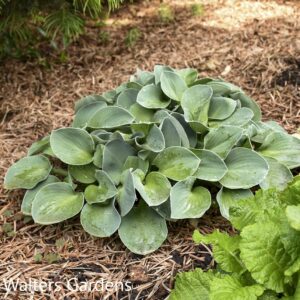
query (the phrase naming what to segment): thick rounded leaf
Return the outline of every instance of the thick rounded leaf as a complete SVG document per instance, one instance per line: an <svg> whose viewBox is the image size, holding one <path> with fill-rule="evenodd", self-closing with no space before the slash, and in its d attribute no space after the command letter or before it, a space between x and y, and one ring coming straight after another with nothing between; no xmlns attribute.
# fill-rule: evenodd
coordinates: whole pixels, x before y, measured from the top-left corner
<svg viewBox="0 0 300 300"><path fill-rule="evenodd" d="M56 176L50 175L49 175L45 181L41 182L34 188L26 191L22 202L21 209L22 213L26 215L31 215L32 211L32 203L36 195L41 188L51 183L58 182L59 182L59 180Z"/></svg>
<svg viewBox="0 0 300 300"><path fill-rule="evenodd" d="M210 105L208 115L209 119L219 120L223 120L231 116L235 110L236 106L237 106L237 102L229 98L223 97L213 97L210 102Z"/></svg>
<svg viewBox="0 0 300 300"><path fill-rule="evenodd" d="M61 182L56 183L52 183L45 186L37 193L32 203L32 216L35 222L43 225L58 223L62 221L66 220L78 214L81 210L84 202L84 198L82 193L75 192L72 188L70 184Z"/></svg>
<svg viewBox="0 0 300 300"><path fill-rule="evenodd" d="M185 91L182 97L181 105L184 111L185 119L189 122L193 121L198 122L206 126L208 119L208 112L210 104L210 100L212 96L213 92L211 88L207 86L203 85L197 85L189 88Z"/></svg>
<svg viewBox="0 0 300 300"><path fill-rule="evenodd" d="M205 136L204 141L204 148L212 151L219 155L221 158L225 158L235 144L238 142L242 135L243 131L241 128L234 126L222 126L218 128L210 130L210 132Z"/></svg>
<svg viewBox="0 0 300 300"><path fill-rule="evenodd" d="M84 195L86 200L89 204L105 202L106 200L111 198L115 196L116 195L118 191L111 179L106 172L105 172L101 170L97 170L95 174L95 176L98 182L98 185L91 185L87 186L84 192Z"/></svg>
<svg viewBox="0 0 300 300"><path fill-rule="evenodd" d="M123 170L132 169L132 171L138 169L142 170L145 174L148 172L149 166L149 162L148 160L144 160L141 158L137 156L129 156L126 160L126 161L124 165Z"/></svg>
<svg viewBox="0 0 300 300"><path fill-rule="evenodd" d="M184 80L177 74L173 72L168 71L164 71L161 75L160 82L161 80L161 88L165 95L174 100L180 102L182 98L182 96L184 92L187 88L187 86Z"/></svg>
<svg viewBox="0 0 300 300"><path fill-rule="evenodd" d="M182 147L174 146L165 149L157 155L153 162L153 165L157 166L160 173L173 180L179 181L184 180L195 173L198 168L200 163L200 159L194 154L189 150Z"/></svg>
<svg viewBox="0 0 300 300"><path fill-rule="evenodd" d="M167 237L168 232L166 222L164 218L163 218L152 209L145 204L141 201L138 206L133 208L122 220L121 225L118 231L120 238L126 247L131 251L136 254L145 255L150 253L156 250L160 247Z"/></svg>
<svg viewBox="0 0 300 300"><path fill-rule="evenodd" d="M218 181L222 178L223 178L227 171L227 169L226 165L222 159L216 154L213 152L209 150L191 149L192 152L201 160L200 163L199 167L195 173L192 176L202 180L209 181L213 182Z"/></svg>
<svg viewBox="0 0 300 300"><path fill-rule="evenodd" d="M215 80L213 80L206 83L206 85L210 86L213 90L214 96L225 96L231 94L231 93L240 92L241 90L240 88L230 83L223 81Z"/></svg>
<svg viewBox="0 0 300 300"><path fill-rule="evenodd" d="M210 208L211 204L211 197L210 193L206 188L199 186L193 187L195 180L194 178L189 178L188 180L179 182L174 185L171 190L170 196L171 206L171 218L175 219L198 218L202 217L206 211Z"/></svg>
<svg viewBox="0 0 300 300"><path fill-rule="evenodd" d="M31 156L37 154L43 153L48 155L52 155L53 154L50 146L50 137L49 135L37 141L32 144L28 150L28 156Z"/></svg>
<svg viewBox="0 0 300 300"><path fill-rule="evenodd" d="M93 236L100 237L107 237L111 236L115 232L116 232L119 227L121 223L121 218L119 214L114 205L114 201L107 205L93 204L85 204L81 212L80 217L81 224L84 230Z"/></svg>
<svg viewBox="0 0 300 300"><path fill-rule="evenodd" d="M139 91L135 89L131 88L125 90L120 93L117 99L117 104L125 109L129 110L129 109L132 105L136 103L138 92L139 94Z"/></svg>
<svg viewBox="0 0 300 300"><path fill-rule="evenodd" d="M109 142L105 145L103 153L103 159L102 168L112 179L115 184L119 184L123 170L123 167L129 155L130 156L135 156L136 152L134 148L122 140L117 139Z"/></svg>
<svg viewBox="0 0 300 300"><path fill-rule="evenodd" d="M105 97L98 95L90 95L78 100L75 104L75 111L76 113L83 107L92 103L101 102L107 102L107 99Z"/></svg>
<svg viewBox="0 0 300 300"><path fill-rule="evenodd" d="M31 156L25 157L21 159L14 164L8 169L4 179L4 187L7 189L19 189L17 188L31 189L35 187L39 183L47 178L52 168L50 163L48 159L41 155Z"/></svg>
<svg viewBox="0 0 300 300"><path fill-rule="evenodd" d="M123 174L122 175L122 182L120 187L119 188L118 193L116 197L120 210L121 215L122 217L129 213L129 212L132 208L134 204L136 199L136 195L135 191L134 182L133 176L130 170L125 170Z"/></svg>
<svg viewBox="0 0 300 300"><path fill-rule="evenodd" d="M104 145L100 144L99 143L96 147L94 154L93 160L93 164L97 167L100 168L102 168L103 157Z"/></svg>
<svg viewBox="0 0 300 300"><path fill-rule="evenodd" d="M183 68L185 69L176 70L175 72L184 80L187 85L188 86L192 85L195 81L197 79L198 73L196 69L190 68Z"/></svg>
<svg viewBox="0 0 300 300"><path fill-rule="evenodd" d="M78 166L70 165L68 169L70 174L73 178L79 182L83 183L88 184L92 183L96 181L95 174L95 173L97 169L94 164L91 163L91 164L80 166Z"/></svg>
<svg viewBox="0 0 300 300"><path fill-rule="evenodd" d="M280 163L274 159L268 157L264 157L264 158L268 163L269 167L269 171L268 174L264 180L259 184L262 189L266 189L275 188L279 190L284 190L289 182L293 180L293 176L290 170L284 165Z"/></svg>
<svg viewBox="0 0 300 300"><path fill-rule="evenodd" d="M152 172L148 173L144 180L144 173L139 170L137 170L133 173L134 177L134 182L135 188L139 193L140 195L149 206L157 206L161 204L166 201L169 197L170 193L171 185L167 178L162 174L158 172Z"/></svg>
<svg viewBox="0 0 300 300"><path fill-rule="evenodd" d="M290 225L290 226L296 230L300 231L300 205L296 205L298 206L287 206L286 211L285 210L287 218Z"/></svg>
<svg viewBox="0 0 300 300"><path fill-rule="evenodd" d="M56 156L63 162L67 164L74 165L85 165L90 163L93 159L94 147L94 143L93 139L85 130L76 128L63 128L52 131L50 138L50 144L53 151Z"/></svg>
<svg viewBox="0 0 300 300"><path fill-rule="evenodd" d="M92 128L114 128L130 124L134 121L134 117L130 112L123 108L115 106L109 106L101 109L96 112L95 113L90 119L88 123L88 126Z"/></svg>
<svg viewBox="0 0 300 300"><path fill-rule="evenodd" d="M143 149L148 150L155 152L159 152L163 150L165 147L165 142L164 137L160 129L154 123L149 131L146 136L146 138L136 138L136 144Z"/></svg>
<svg viewBox="0 0 300 300"><path fill-rule="evenodd" d="M225 175L220 181L222 185L230 189L247 189L253 187L257 185L264 180L268 173L269 169L268 164L265 159L255 152L249 149L243 148L234 148L228 155L225 161L228 171Z"/></svg>
<svg viewBox="0 0 300 300"><path fill-rule="evenodd" d="M253 118L254 114L251 109L243 107L244 108L238 108L231 116L224 120L220 121L213 121L209 122L209 125L212 127L217 127L223 125L239 126L243 126L249 123L252 118Z"/></svg>
<svg viewBox="0 0 300 300"><path fill-rule="evenodd" d="M160 82L160 80L162 72L167 71L173 72L174 71L171 67L160 65L155 65L154 67L155 83L155 84L159 84Z"/></svg>
<svg viewBox="0 0 300 300"><path fill-rule="evenodd" d="M237 92L230 95L232 99L239 100L241 104L242 107L246 107L252 110L254 114L253 120L256 121L260 121L262 116L262 114L259 105L253 100L242 92Z"/></svg>
<svg viewBox="0 0 300 300"><path fill-rule="evenodd" d="M300 166L300 140L293 136L280 132L273 132L267 136L260 148L258 150L262 155L274 158L275 159L289 168L292 169Z"/></svg>
<svg viewBox="0 0 300 300"><path fill-rule="evenodd" d="M160 87L153 84L145 86L139 91L139 92L137 96L137 102L142 106L146 108L153 109L165 108L170 104L171 100L166 97L160 88Z"/></svg>
<svg viewBox="0 0 300 300"><path fill-rule="evenodd" d="M81 128L86 127L89 120L95 113L97 111L102 108L107 106L106 102L102 101L97 101L84 106L79 109L76 114L73 121L72 126L73 127Z"/></svg>
<svg viewBox="0 0 300 300"><path fill-rule="evenodd" d="M232 190L222 187L220 191L218 193L216 197L220 210L221 215L225 218L229 220L229 210L231 206L237 205L237 201L243 199L245 199L253 197L253 194L250 189L244 189Z"/></svg>

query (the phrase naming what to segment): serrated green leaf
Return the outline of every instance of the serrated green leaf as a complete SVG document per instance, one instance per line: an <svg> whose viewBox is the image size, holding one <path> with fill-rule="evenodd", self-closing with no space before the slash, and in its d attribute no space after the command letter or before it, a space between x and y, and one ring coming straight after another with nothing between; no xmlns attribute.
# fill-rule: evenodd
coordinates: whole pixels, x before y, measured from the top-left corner
<svg viewBox="0 0 300 300"><path fill-rule="evenodd" d="M295 229L296 230L300 231L300 205L294 206L294 205L292 206L287 206L286 210L285 211L288 221L291 227Z"/></svg>

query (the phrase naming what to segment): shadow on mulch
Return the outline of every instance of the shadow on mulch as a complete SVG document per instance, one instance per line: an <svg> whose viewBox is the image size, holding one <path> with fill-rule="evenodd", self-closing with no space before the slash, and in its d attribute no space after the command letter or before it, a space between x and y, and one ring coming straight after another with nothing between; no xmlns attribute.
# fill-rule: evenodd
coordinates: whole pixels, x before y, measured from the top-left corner
<svg viewBox="0 0 300 300"><path fill-rule="evenodd" d="M274 82L275 85L285 86L289 84L296 86L300 85L300 57L299 59L293 58L287 60L288 68L284 70L279 74L275 77Z"/></svg>

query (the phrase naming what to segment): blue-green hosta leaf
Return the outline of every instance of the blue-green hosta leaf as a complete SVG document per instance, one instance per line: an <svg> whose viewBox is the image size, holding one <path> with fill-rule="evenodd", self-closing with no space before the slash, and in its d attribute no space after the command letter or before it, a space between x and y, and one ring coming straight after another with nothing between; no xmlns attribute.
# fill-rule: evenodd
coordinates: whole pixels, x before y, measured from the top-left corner
<svg viewBox="0 0 300 300"><path fill-rule="evenodd" d="M271 157L275 159L289 168L292 169L300 166L300 139L284 133L278 132L273 132L267 136L260 148L259 147L258 151L265 156Z"/></svg>
<svg viewBox="0 0 300 300"><path fill-rule="evenodd" d="M259 121L257 122L253 122L253 123L256 127L257 133L251 137L251 140L256 143L262 144L265 140L268 135L274 132L276 132L287 133L284 128L274 121L270 121L264 122Z"/></svg>
<svg viewBox="0 0 300 300"><path fill-rule="evenodd" d="M35 155L33 156L28 156L21 159L15 163L8 169L4 179L4 187L7 189L19 189L17 188L31 189L35 187L39 183L47 178L52 168L48 158L41 155Z"/></svg>
<svg viewBox="0 0 300 300"><path fill-rule="evenodd" d="M241 138L243 130L241 128L234 126L219 126L221 127L215 129L211 129L209 133L204 137L204 147L206 150L210 150L217 154L222 158L226 157L233 147L238 141Z"/></svg>
<svg viewBox="0 0 300 300"><path fill-rule="evenodd" d="M193 86L187 89L184 93L182 97L181 105L184 111L184 116L187 122L196 122L202 124L206 127L208 120L208 113L210 102L213 92L211 88L207 86L203 85L196 85L198 86Z"/></svg>
<svg viewBox="0 0 300 300"><path fill-rule="evenodd" d="M193 235L193 239L197 244L202 243L207 244L211 244L213 248L213 255L215 260L225 272L241 274L245 269L244 265L239 256L240 252L239 249L240 239L240 235L230 236L226 233L219 232L219 230L215 230L210 234L203 235L198 231L196 230Z"/></svg>
<svg viewBox="0 0 300 300"><path fill-rule="evenodd" d="M132 169L132 171L138 169L142 170L145 175L148 171L149 167L149 162L148 160L144 160L141 158L137 156L129 156L126 160L124 165L123 170Z"/></svg>
<svg viewBox="0 0 300 300"><path fill-rule="evenodd" d="M84 195L86 200L89 204L106 202L106 200L111 198L115 196L118 192L118 191L111 179L106 172L105 172L101 170L97 170L95 173L95 177L98 181L98 185L91 185L87 186L84 192Z"/></svg>
<svg viewBox="0 0 300 300"><path fill-rule="evenodd" d="M53 152L50 146L50 137L49 135L33 143L28 150L28 156L30 156L42 153L45 154L52 156L54 156Z"/></svg>
<svg viewBox="0 0 300 300"><path fill-rule="evenodd" d="M261 120L262 114L259 105L253 100L242 92L237 92L230 95L230 96L232 99L239 100L241 104L241 107L245 107L251 109L253 112L254 113L253 120L257 122Z"/></svg>
<svg viewBox="0 0 300 300"><path fill-rule="evenodd" d="M221 215L225 218L229 220L229 211L232 206L236 205L238 200L245 199L249 199L251 202L250 198L252 198L253 194L250 189L243 189L233 190L222 187L220 191L218 193L216 197L220 210Z"/></svg>
<svg viewBox="0 0 300 300"><path fill-rule="evenodd" d="M72 127L81 128L83 128L87 126L89 120L95 113L97 111L107 106L107 103L103 101L96 101L98 102L91 103L82 107L77 111L72 124Z"/></svg>
<svg viewBox="0 0 300 300"><path fill-rule="evenodd" d="M134 116L136 121L139 122L152 122L153 117L154 115L154 111L146 108L137 103L137 96L139 92L138 90L130 88L125 90L121 93L120 94L117 99L117 104L127 110Z"/></svg>
<svg viewBox="0 0 300 300"><path fill-rule="evenodd" d="M90 119L88 123L88 127L95 128L114 128L133 123L134 119L134 117L130 112L123 108L116 106L109 106L101 109L95 112L95 113Z"/></svg>
<svg viewBox="0 0 300 300"><path fill-rule="evenodd" d="M63 128L52 131L50 138L50 144L55 156L59 158L63 162L67 164L74 165L85 165L90 163L93 159L94 147L95 147L93 139L85 130L77 128Z"/></svg>
<svg viewBox="0 0 300 300"><path fill-rule="evenodd" d="M160 247L167 237L168 232L166 222L164 218L162 217L151 208L141 201L137 207L135 207L124 217L122 219L121 225L118 231L120 238L124 244L128 249L134 253L144 255L148 254L156 250Z"/></svg>
<svg viewBox="0 0 300 300"><path fill-rule="evenodd" d="M77 166L69 165L68 169L70 174L73 178L79 182L83 183L88 184L92 183L96 181L95 174L95 173L97 169L94 164L90 163L91 164L81 166Z"/></svg>
<svg viewBox="0 0 300 300"><path fill-rule="evenodd" d="M41 182L35 187L33 189L27 190L25 194L22 202L21 209L22 213L26 215L31 215L32 213L32 203L36 195L41 188L51 183L58 182L59 182L59 180L56 176L50 175L49 175L45 181Z"/></svg>
<svg viewBox="0 0 300 300"><path fill-rule="evenodd" d="M189 141L189 147L195 147L197 143L197 134L185 120L183 115L175 112L176 113L172 113L172 115L181 125L183 129L184 129ZM185 145L184 141L182 139L182 144L185 148L184 144Z"/></svg>
<svg viewBox="0 0 300 300"><path fill-rule="evenodd" d="M199 166L197 170L192 176L202 180L214 182L221 180L224 176L226 174L227 170L226 164L224 162L218 155L213 152L209 150L191 149L192 152L201 160Z"/></svg>
<svg viewBox="0 0 300 300"><path fill-rule="evenodd" d="M242 238L240 243L241 257L248 270L251 272L251 276L259 283L264 285L268 289L274 290L278 293L283 292L284 288L285 278L284 271L288 268L291 263L291 257L285 250L280 235L280 227L274 222L268 221L270 222L258 223L260 222L247 226L242 230L241 235Z"/></svg>
<svg viewBox="0 0 300 300"><path fill-rule="evenodd" d="M286 210L285 210L288 221L291 227L295 229L296 230L300 231L300 205L295 206L293 205L289 206L287 206Z"/></svg>
<svg viewBox="0 0 300 300"><path fill-rule="evenodd" d="M194 154L190 150L180 147L174 146L165 149L157 155L153 162L153 165L157 166L160 173L173 180L179 181L184 180L191 176L195 173L198 168L200 163L200 159Z"/></svg>
<svg viewBox="0 0 300 300"><path fill-rule="evenodd" d="M249 123L252 118L253 118L254 114L251 109L243 107L244 108L239 108L230 116L227 119L219 121L213 121L209 122L209 125L212 127L217 127L223 125L238 126L240 127L245 125Z"/></svg>
<svg viewBox="0 0 300 300"><path fill-rule="evenodd" d="M223 97L212 97L210 103L208 114L208 118L210 119L219 120L223 120L228 118L232 115L236 108L237 104L237 102L229 98Z"/></svg>
<svg viewBox="0 0 300 300"><path fill-rule="evenodd" d="M198 218L202 217L206 211L210 208L211 204L211 195L209 191L205 188L200 186L193 187L195 182L195 178L190 178L185 181L177 182L171 189L170 195L171 207L171 218L175 219Z"/></svg>
<svg viewBox="0 0 300 300"><path fill-rule="evenodd" d="M265 288L261 285L257 284L249 285L244 285L240 279L231 275L226 275L220 278L214 277L211 282L211 287L210 300L257 300L259 296L263 295Z"/></svg>
<svg viewBox="0 0 300 300"><path fill-rule="evenodd" d="M160 82L160 80L162 72L168 71L172 72L174 71L171 67L160 65L155 65L154 67L155 83L156 84L158 85Z"/></svg>
<svg viewBox="0 0 300 300"><path fill-rule="evenodd" d="M157 126L156 124L153 124L150 129L146 136L146 138L136 138L136 144L143 149L152 151L153 152L158 152L162 151L165 147L165 142L164 137L161 131Z"/></svg>
<svg viewBox="0 0 300 300"><path fill-rule="evenodd" d="M142 88L139 92L137 96L137 103L138 103L142 106L149 109L154 109L165 108L170 104L171 100L165 96L160 87L153 84L149 85L147 85Z"/></svg>
<svg viewBox="0 0 300 300"><path fill-rule="evenodd" d="M73 178L68 170L67 174L68 173L66 177L64 178L64 182L65 182L71 185L71 186L74 191L77 187L77 183L76 185L73 181Z"/></svg>
<svg viewBox="0 0 300 300"><path fill-rule="evenodd" d="M121 223L121 218L119 214L114 205L114 201L107 205L95 204L85 204L81 212L80 217L81 224L84 230L93 236L100 237L107 237L111 236L115 232L116 232L119 227Z"/></svg>
<svg viewBox="0 0 300 300"><path fill-rule="evenodd" d="M211 80L206 83L206 85L210 86L213 90L214 96L226 96L233 93L238 92L242 91L241 90L240 88L230 83L224 81L218 80Z"/></svg>
<svg viewBox="0 0 300 300"><path fill-rule="evenodd" d="M214 277L212 271L205 272L201 269L195 269L195 270L187 272L180 273L176 276L176 280L174 290L172 290L170 295L168 299L171 300L210 300L210 286L211 282Z"/></svg>
<svg viewBox="0 0 300 300"><path fill-rule="evenodd" d="M122 176L122 180L121 185L118 189L118 193L116 197L120 210L120 212L122 217L129 213L129 212L132 208L134 204L136 199L136 195L135 191L134 182L133 176L130 170L125 170Z"/></svg>
<svg viewBox="0 0 300 300"><path fill-rule="evenodd" d="M170 199L168 199L168 200L161 204L161 205L154 207L152 207L158 214L168 221L171 221L171 208Z"/></svg>
<svg viewBox="0 0 300 300"><path fill-rule="evenodd" d="M269 169L268 164L264 158L255 152L249 149L245 148L234 148L228 155L225 160L225 163L228 169L228 170L224 177L219 181L223 186L232 189L247 189L253 187L257 185L265 179L268 173Z"/></svg>
<svg viewBox="0 0 300 300"><path fill-rule="evenodd" d="M36 223L45 225L50 224L58 223L68 219L78 214L81 210L83 206L84 202L84 198L82 193L75 192L70 184L61 182L56 183L51 183L45 186L39 190L34 199L32 203L32 217Z"/></svg>
<svg viewBox="0 0 300 300"><path fill-rule="evenodd" d="M175 72L184 80L187 86L190 86L196 81L198 74L197 70L192 68L187 68L183 69L177 70Z"/></svg>
<svg viewBox="0 0 300 300"><path fill-rule="evenodd" d="M131 76L130 80L131 82L135 82L143 86L149 84L154 83L155 80L154 75L152 72L147 71L143 71L139 69L137 69L137 73L132 76Z"/></svg>
<svg viewBox="0 0 300 300"><path fill-rule="evenodd" d="M284 190L286 188L287 184L293 180L293 176L290 170L285 165L280 163L276 160L272 158L268 157L264 157L264 158L267 162L269 166L269 170L268 174L264 180L259 184L262 189L265 189L276 188L280 190Z"/></svg>
<svg viewBox="0 0 300 300"><path fill-rule="evenodd" d="M102 102L109 102L106 98L100 95L89 95L77 101L76 100L75 107L75 113L76 113L83 107L93 103Z"/></svg>
<svg viewBox="0 0 300 300"><path fill-rule="evenodd" d="M100 144L99 143L96 147L93 158L93 163L96 167L101 168L102 168L103 157L104 145Z"/></svg>
<svg viewBox="0 0 300 300"><path fill-rule="evenodd" d="M139 170L137 170L133 173L134 177L134 184L135 188L139 193L143 200L150 206L157 206L161 204L166 201L169 197L171 188L171 185L167 178L162 174L158 172L152 172L148 173L146 177L144 173Z"/></svg>
<svg viewBox="0 0 300 300"><path fill-rule="evenodd" d="M112 179L115 184L119 184L123 170L123 167L129 155L130 156L135 156L136 152L135 149L124 141L116 139L118 140L113 140L107 143L104 148L103 155L103 159L102 168Z"/></svg>
<svg viewBox="0 0 300 300"><path fill-rule="evenodd" d="M160 82L161 80L161 88L165 95L174 100L180 102L182 98L184 92L187 88L187 86L185 82L179 75L174 72L167 71L163 71L161 75Z"/></svg>

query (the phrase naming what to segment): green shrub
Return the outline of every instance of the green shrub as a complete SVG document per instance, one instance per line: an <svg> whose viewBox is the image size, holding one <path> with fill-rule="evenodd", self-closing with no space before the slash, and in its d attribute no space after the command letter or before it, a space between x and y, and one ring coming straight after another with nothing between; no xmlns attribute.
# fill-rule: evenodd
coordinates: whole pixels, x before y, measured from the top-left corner
<svg viewBox="0 0 300 300"><path fill-rule="evenodd" d="M199 218L210 208L212 199L211 191L219 190L216 198L223 216L228 217L229 206L240 198L252 196L251 188L259 186L265 189L273 186L284 188L292 178L291 169L300 166L300 140L288 134L275 122L262 122L259 106L238 87L219 79L199 78L196 69L175 70L169 67L156 65L153 72L139 71L127 81L115 89L100 95L88 96L75 103L75 115L72 127L58 129L30 147L27 157L23 158L10 167L5 177L6 189L27 188L22 205L23 214L31 215L36 223L53 224L66 220L80 213L83 228L92 235L100 237L111 236L117 229L123 243L133 252L143 254L156 250L163 242L167 236L166 220ZM60 168L52 168L52 162L61 164Z"/></svg>
<svg viewBox="0 0 300 300"><path fill-rule="evenodd" d="M65 49L71 42L84 32L85 18L99 18L104 9L112 10L118 7L124 1L120 0L73 0L75 1L63 0L48 1L38 0L0 0L0 58L6 55L10 55L19 56L36 52L35 48L37 43L42 37L50 40L53 47L61 49Z"/></svg>
<svg viewBox="0 0 300 300"><path fill-rule="evenodd" d="M175 286L175 290L171 292L170 300L192 299L197 300L212 300L229 299L233 300L246 299L267 299L271 300L280 299L300 299L300 176L297 176L291 184L282 192L274 189L258 191L254 198L237 201L230 210L230 219L233 225L241 233L233 236L217 231L204 236L195 230L194 239L197 243L211 244L213 248L213 255L217 265L217 269L206 272L200 270L179 274Z"/></svg>
<svg viewBox="0 0 300 300"><path fill-rule="evenodd" d="M139 29L140 28L131 28L127 33L125 39L125 43L127 47L131 48L135 46L138 41L141 37L141 33Z"/></svg>
<svg viewBox="0 0 300 300"><path fill-rule="evenodd" d="M160 20L164 23L169 23L174 21L174 12L172 8L169 5L165 4L161 4L158 10L158 15Z"/></svg>

